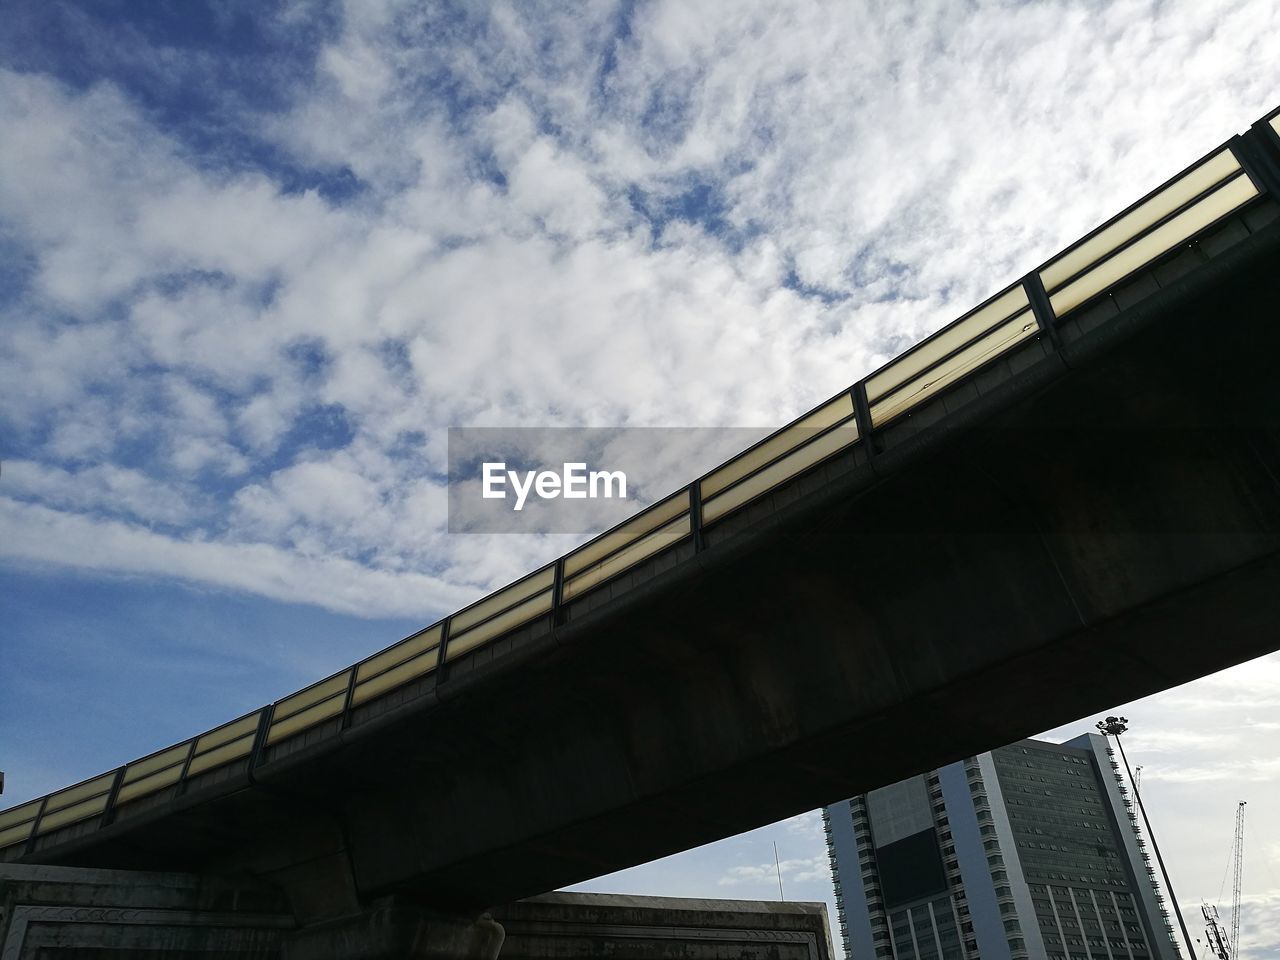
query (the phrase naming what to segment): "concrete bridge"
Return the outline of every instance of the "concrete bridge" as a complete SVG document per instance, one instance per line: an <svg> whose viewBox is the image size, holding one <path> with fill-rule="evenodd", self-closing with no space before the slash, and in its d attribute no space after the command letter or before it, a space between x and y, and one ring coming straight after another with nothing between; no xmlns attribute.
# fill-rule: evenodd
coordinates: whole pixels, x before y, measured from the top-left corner
<svg viewBox="0 0 1280 960"><path fill-rule="evenodd" d="M1273 115L1210 154L1081 241L869 377L656 506L543 569L350 668L254 713L76 786L0 814L0 861L249 876L283 890L300 926L361 917L378 898L399 897L464 916L752 828L1280 649L1280 417L1275 358L1280 356L1280 121Z"/></svg>

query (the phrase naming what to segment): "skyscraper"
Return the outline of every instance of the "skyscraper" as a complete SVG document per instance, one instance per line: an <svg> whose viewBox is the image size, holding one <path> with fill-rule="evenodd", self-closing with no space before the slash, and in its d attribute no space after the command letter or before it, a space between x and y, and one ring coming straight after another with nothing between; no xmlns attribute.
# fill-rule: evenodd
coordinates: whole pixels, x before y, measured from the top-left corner
<svg viewBox="0 0 1280 960"><path fill-rule="evenodd" d="M1127 791L1105 737L1089 733L1061 745L1028 739L829 806L823 812L834 879L840 931L849 960L1177 960L1181 957Z"/></svg>

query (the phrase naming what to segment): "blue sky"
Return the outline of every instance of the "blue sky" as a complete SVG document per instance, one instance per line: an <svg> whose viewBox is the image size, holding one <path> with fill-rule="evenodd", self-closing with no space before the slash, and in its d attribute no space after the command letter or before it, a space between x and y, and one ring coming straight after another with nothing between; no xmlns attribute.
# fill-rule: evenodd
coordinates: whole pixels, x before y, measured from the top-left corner
<svg viewBox="0 0 1280 960"><path fill-rule="evenodd" d="M1280 102L1280 69L1271 50L1280 0L970 0L870 0L864 3L689 3L111 2L7 1L0 33L0 514L0 759L14 803L99 771L277 697L388 643L565 550L564 537L449 536L443 480L448 426L767 426L791 419L994 292ZM1252 699L1236 703L1241 681L1216 680L1148 706L1152 785L1167 784L1170 833L1187 837L1185 889L1221 868L1192 823L1209 790L1274 789L1276 770L1258 758L1280 703L1257 684L1277 670L1271 659L1243 675ZM791 894L821 899L827 888L817 818L812 815L607 882L655 893L771 896L772 839L781 847ZM1280 957L1280 881L1256 906L1258 949ZM1257 834L1276 875L1280 836L1274 822Z"/></svg>

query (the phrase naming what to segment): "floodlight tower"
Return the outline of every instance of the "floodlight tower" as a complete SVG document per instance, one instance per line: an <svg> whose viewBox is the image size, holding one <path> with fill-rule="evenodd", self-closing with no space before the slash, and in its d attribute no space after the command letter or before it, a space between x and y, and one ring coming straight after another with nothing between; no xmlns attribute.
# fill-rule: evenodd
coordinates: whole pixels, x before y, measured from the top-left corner
<svg viewBox="0 0 1280 960"><path fill-rule="evenodd" d="M1154 851L1179 923L1186 946L1192 960L1197 960L1194 947L1173 889L1170 876L1163 861L1149 818L1146 814L1140 793L1135 788L1134 795L1137 800L1140 813L1147 826L1147 833ZM1129 729L1127 718L1110 716L1096 723L1096 728L1105 736L1114 737L1131 784L1135 781L1121 742L1121 734Z"/></svg>

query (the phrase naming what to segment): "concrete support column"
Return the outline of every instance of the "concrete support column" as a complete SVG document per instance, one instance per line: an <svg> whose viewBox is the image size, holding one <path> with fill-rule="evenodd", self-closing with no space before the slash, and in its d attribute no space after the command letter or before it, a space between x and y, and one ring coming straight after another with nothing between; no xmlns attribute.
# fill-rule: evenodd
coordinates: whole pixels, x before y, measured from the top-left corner
<svg viewBox="0 0 1280 960"><path fill-rule="evenodd" d="M283 943L282 960L328 960L339 957L349 960L496 960L505 937L503 927L486 914L476 918L435 913L415 904L392 898L376 903L360 915L306 927L286 937Z"/></svg>

